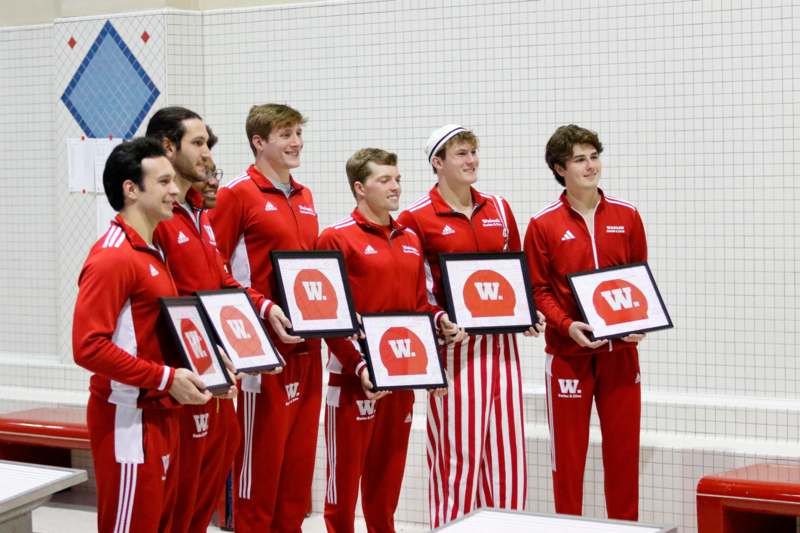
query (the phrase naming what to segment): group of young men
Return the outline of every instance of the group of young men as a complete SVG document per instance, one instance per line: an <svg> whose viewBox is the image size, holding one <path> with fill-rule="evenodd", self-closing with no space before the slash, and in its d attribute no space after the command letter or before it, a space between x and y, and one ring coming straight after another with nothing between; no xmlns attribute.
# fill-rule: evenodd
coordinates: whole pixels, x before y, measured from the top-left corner
<svg viewBox="0 0 800 533"><path fill-rule="evenodd" d="M465 127L448 125L433 131L424 148L437 183L395 219L400 204L401 178L396 154L375 147L358 150L346 163L346 174L356 205L350 215L320 233L312 192L291 175L300 164L305 117L287 105L267 104L251 108L245 126L255 163L217 192L219 180L210 151L217 139L198 114L181 107L162 108L151 117L145 136L118 145L107 160L103 178L107 199L119 213L91 250L80 275L73 329L73 351L76 362L93 372L87 413L98 491L98 529L102 532L205 531L232 464L236 532L298 532L309 509L322 395L321 341L292 336L289 320L274 301L277 289L269 254L273 250L341 250L357 313L426 311L434 315L449 386L429 392L427 414L430 526L436 528L478 507L525 508L527 485L524 412L519 352L515 334L469 335L446 315L438 256L450 252L520 252L525 247L539 320L524 335L546 334L547 417L551 429L553 482L557 512L580 514L592 399L596 401L601 422L608 517L637 519L640 386L636 334L612 342L590 341L567 283L566 274L646 260L646 243L641 219L633 205L606 196L598 187L602 146L595 133L574 125L559 127L546 146L546 163L565 190L559 199L532 217L523 243L511 208L505 199L476 191L479 139ZM324 420L327 463L324 518L329 532L353 532L359 488L368 531L392 532L402 482L414 403L413 391L374 392L356 339L330 338ZM196 375L182 367L160 317L160 298L216 289L245 287L287 365L273 373L237 375L239 385L213 398Z"/></svg>

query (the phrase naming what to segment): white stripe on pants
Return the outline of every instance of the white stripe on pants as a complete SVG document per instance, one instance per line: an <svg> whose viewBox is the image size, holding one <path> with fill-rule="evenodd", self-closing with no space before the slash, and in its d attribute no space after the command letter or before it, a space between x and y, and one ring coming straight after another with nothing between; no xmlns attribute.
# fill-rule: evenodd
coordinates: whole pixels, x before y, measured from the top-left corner
<svg viewBox="0 0 800 533"><path fill-rule="evenodd" d="M119 463L120 473L120 484L118 496L118 503L114 533L129 533L131 522L136 489L137 472L138 464L132 463Z"/></svg>
<svg viewBox="0 0 800 533"><path fill-rule="evenodd" d="M521 378L516 339L513 334L471 336L466 342L447 347L444 359L451 379L447 395L441 398L430 397L428 409L428 445L430 524L432 528L439 527L477 507L486 506L521 510L525 507L527 481Z"/></svg>
<svg viewBox="0 0 800 533"><path fill-rule="evenodd" d="M244 408L243 412L244 426L243 445L244 450L239 482L239 497L245 499L250 499L252 483L253 436L253 427L255 418L256 402L256 393L247 391L242 391Z"/></svg>

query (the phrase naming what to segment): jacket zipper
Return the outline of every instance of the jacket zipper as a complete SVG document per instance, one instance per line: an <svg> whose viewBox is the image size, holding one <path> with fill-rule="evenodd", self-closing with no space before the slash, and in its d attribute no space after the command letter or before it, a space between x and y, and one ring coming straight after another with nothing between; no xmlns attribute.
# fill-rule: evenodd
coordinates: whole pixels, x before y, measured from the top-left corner
<svg viewBox="0 0 800 533"><path fill-rule="evenodd" d="M593 217L594 231L589 231L589 229L585 219L578 211L571 206L569 208L579 215L581 220L589 234L592 248L595 269L600 269L595 238L595 236L597 229L597 210L600 204L599 203L595 207ZM609 352L613 350L613 340L609 339L608 345L609 349Z"/></svg>

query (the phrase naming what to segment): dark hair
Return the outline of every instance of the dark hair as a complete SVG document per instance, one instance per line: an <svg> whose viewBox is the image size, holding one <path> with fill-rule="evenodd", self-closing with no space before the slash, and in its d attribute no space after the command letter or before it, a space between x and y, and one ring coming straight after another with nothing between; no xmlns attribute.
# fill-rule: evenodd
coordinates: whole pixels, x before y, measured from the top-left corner
<svg viewBox="0 0 800 533"><path fill-rule="evenodd" d="M209 150L213 149L213 147L217 144L219 139L218 138L213 131L210 126L206 125L206 127L208 138L207 145Z"/></svg>
<svg viewBox="0 0 800 533"><path fill-rule="evenodd" d="M103 182L104 190L110 204L116 211L120 211L124 206L124 197L122 185L126 180L130 180L143 190L142 159L167 156L161 142L149 137L139 137L119 144L113 149L106 162L103 174Z"/></svg>
<svg viewBox="0 0 800 533"><path fill-rule="evenodd" d="M384 165L397 166L397 155L378 148L365 148L359 150L352 155L346 163L346 172L352 193L355 197L354 183L359 182L363 184L371 172L368 166L370 162L380 165Z"/></svg>
<svg viewBox="0 0 800 533"><path fill-rule="evenodd" d="M160 109L149 120L146 132L146 136L156 139L160 142L165 138L171 141L175 146L176 151L180 151L181 140L185 133L184 120L195 119L203 120L197 113L186 108L177 106L172 106Z"/></svg>
<svg viewBox="0 0 800 533"><path fill-rule="evenodd" d="M568 159L572 157L574 144L586 144L591 145L597 150L598 154L603 152L603 147L596 132L581 127L573 124L559 127L553 134L546 145L545 158L548 166L551 170L555 178L561 186L565 186L565 179L559 175L555 169L555 164L565 168Z"/></svg>

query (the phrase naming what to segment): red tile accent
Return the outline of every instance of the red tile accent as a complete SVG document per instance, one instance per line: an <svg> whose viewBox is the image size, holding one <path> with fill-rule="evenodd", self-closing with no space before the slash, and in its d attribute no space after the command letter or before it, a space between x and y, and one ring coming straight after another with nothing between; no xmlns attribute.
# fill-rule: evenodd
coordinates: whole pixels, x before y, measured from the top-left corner
<svg viewBox="0 0 800 533"><path fill-rule="evenodd" d="M146 43L147 43L150 38L149 32L145 31L141 34L141 38L145 44Z"/></svg>
<svg viewBox="0 0 800 533"><path fill-rule="evenodd" d="M77 42L74 38L74 37L71 36L67 43L72 50L77 43Z"/></svg>

